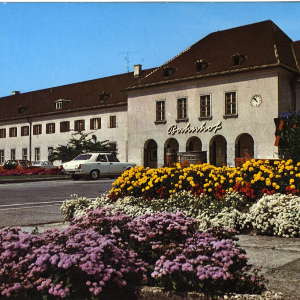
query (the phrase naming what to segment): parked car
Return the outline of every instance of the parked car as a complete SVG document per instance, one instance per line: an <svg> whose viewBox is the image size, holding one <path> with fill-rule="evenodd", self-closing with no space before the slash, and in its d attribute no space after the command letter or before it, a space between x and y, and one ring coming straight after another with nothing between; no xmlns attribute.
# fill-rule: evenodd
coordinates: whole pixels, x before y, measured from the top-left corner
<svg viewBox="0 0 300 300"><path fill-rule="evenodd" d="M30 165L30 161L26 160L23 160L16 159L12 160L6 160L2 168L7 170L24 169L28 168Z"/></svg>
<svg viewBox="0 0 300 300"><path fill-rule="evenodd" d="M62 165L63 172L67 174L71 174L73 179L77 180L84 176L89 176L90 179L95 180L99 179L101 177L115 177L121 175L124 171L130 169L136 165L133 163L121 162L111 153L86 153L78 156L73 160Z"/></svg>
<svg viewBox="0 0 300 300"><path fill-rule="evenodd" d="M43 168L47 170L54 168L53 164L51 162L47 161L33 161L31 165L31 168Z"/></svg>

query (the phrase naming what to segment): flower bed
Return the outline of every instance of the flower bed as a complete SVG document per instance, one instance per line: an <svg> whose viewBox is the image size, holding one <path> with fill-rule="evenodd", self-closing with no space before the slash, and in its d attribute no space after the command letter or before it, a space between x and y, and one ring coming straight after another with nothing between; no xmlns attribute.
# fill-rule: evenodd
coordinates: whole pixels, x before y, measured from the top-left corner
<svg viewBox="0 0 300 300"><path fill-rule="evenodd" d="M181 213L170 213L166 212L142 215L133 219L121 211L110 208L103 208L89 211L87 215L74 219L66 230L62 231L55 229L46 231L43 235L23 234L19 228L5 228L0 231L0 289L2 298L27 299L57 299L61 298L77 300L88 299L110 299L111 291L130 291L129 287L135 285L159 286L167 290L204 292L208 294L221 295L225 293L261 293L265 288L265 280L258 269L251 269L247 264L247 258L244 251L234 244L235 230L211 229L206 232L197 231L198 221Z"/></svg>
<svg viewBox="0 0 300 300"><path fill-rule="evenodd" d="M62 175L63 173L60 168L56 167L55 167L48 170L47 170L43 168L33 168L21 169L11 170L1 169L0 172L0 176L17 176L36 175Z"/></svg>
<svg viewBox="0 0 300 300"><path fill-rule="evenodd" d="M277 193L299 195L300 185L300 163L294 166L292 160L284 161L275 161L273 166L270 165L268 160L253 160L245 162L241 167L234 168L228 167L216 167L208 163L204 164L185 166L187 165L178 163L173 167L168 167L153 169L140 167L136 167L124 172L114 183L110 195L111 199L115 201L119 198L127 196L142 197L145 199L167 199L173 196L177 191L187 190L196 195L204 194L211 196L215 199L222 199L227 192L232 192L237 191L244 195L249 199L254 201L265 194L273 194Z"/></svg>
<svg viewBox="0 0 300 300"><path fill-rule="evenodd" d="M243 195L237 192L230 192L225 194L222 200L215 200L210 196L202 194L198 196L189 191L184 191L174 194L172 198L166 199L157 199L147 200L142 197L136 198L132 196L127 196L114 201L110 198L108 194L103 194L95 200L89 200L85 198L79 198L75 195L73 199L67 200L62 204L61 211L66 221L76 217L87 214L87 209L97 209L103 207L114 207L114 209L122 209L124 212L132 217L137 217L146 213L152 213L168 211L172 213L181 212L190 217L195 218L198 222L200 230L206 230L211 227L218 227L231 228L237 230L241 233L248 233L253 230L257 234L284 237L300 237L300 197L291 194L287 195L277 194L269 195L265 195L254 204Z"/></svg>

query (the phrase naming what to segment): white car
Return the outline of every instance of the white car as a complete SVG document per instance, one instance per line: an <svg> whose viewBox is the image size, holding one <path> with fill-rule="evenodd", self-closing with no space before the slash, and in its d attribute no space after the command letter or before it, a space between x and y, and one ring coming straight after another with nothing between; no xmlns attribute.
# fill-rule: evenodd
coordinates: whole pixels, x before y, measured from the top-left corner
<svg viewBox="0 0 300 300"><path fill-rule="evenodd" d="M77 180L84 176L89 176L91 180L96 180L102 177L116 177L122 174L125 171L137 165L133 163L120 162L113 154L109 153L86 153L78 156L71 161L63 164L63 172L67 174L71 174L73 179Z"/></svg>
<svg viewBox="0 0 300 300"><path fill-rule="evenodd" d="M43 168L47 170L54 168L53 164L51 162L47 161L33 161L31 165L31 168Z"/></svg>

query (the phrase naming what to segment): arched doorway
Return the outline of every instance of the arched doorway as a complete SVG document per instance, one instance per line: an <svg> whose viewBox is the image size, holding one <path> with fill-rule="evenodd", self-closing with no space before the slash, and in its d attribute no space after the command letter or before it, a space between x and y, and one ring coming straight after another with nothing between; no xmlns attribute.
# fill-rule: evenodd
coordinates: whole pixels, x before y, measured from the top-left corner
<svg viewBox="0 0 300 300"><path fill-rule="evenodd" d="M179 149L179 145L178 141L174 138L169 138L171 139L166 140L164 146L164 164L165 166L169 165L167 158L167 154L173 154L175 160L175 156L177 156L177 153Z"/></svg>
<svg viewBox="0 0 300 300"><path fill-rule="evenodd" d="M216 135L218 136L213 137L210 142L210 152L209 156L210 160L210 164L220 167L227 164L227 143L226 139L222 136L220 135Z"/></svg>
<svg viewBox="0 0 300 300"><path fill-rule="evenodd" d="M192 137L188 139L186 143L186 152L198 151L202 151L202 144L201 140L197 137Z"/></svg>
<svg viewBox="0 0 300 300"><path fill-rule="evenodd" d="M157 144L155 140L151 139L147 141L146 141L144 145L144 167L157 168Z"/></svg>
<svg viewBox="0 0 300 300"><path fill-rule="evenodd" d="M235 157L238 158L245 158L247 155L249 158L253 158L254 156L254 141L251 135L247 133L243 133L237 137L235 144Z"/></svg>

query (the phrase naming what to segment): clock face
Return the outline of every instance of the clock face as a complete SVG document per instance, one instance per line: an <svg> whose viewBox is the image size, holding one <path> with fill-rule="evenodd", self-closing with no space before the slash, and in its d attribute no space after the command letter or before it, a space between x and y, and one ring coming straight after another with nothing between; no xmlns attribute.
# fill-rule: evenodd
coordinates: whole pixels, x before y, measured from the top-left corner
<svg viewBox="0 0 300 300"><path fill-rule="evenodd" d="M252 106L256 107L260 105L261 105L262 101L262 97L260 95L256 94L257 95L253 95L251 99L251 101L250 101Z"/></svg>

